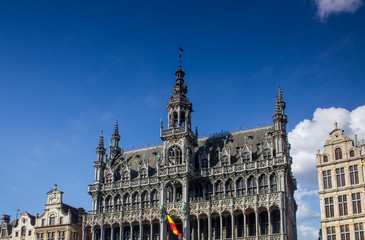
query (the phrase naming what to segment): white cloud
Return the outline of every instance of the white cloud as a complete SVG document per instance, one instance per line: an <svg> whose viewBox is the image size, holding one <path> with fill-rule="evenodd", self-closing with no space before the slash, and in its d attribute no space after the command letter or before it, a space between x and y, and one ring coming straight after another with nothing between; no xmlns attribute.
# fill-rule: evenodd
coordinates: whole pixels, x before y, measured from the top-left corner
<svg viewBox="0 0 365 240"><path fill-rule="evenodd" d="M313 206L314 203L318 203L319 202L318 189L311 189L305 188L300 185L298 185L298 189L295 193L295 199L298 206L297 215L297 220L304 220L319 219L320 215L318 211L314 211L317 210Z"/></svg>
<svg viewBox="0 0 365 240"><path fill-rule="evenodd" d="M330 108L324 109L320 108L316 109L311 120L307 119L300 122L288 135L289 141L292 147L291 154L293 158L293 168L294 176L298 179L298 183L307 186L317 187L318 183L317 184L318 179L316 167L316 155L317 149L323 149L323 146L326 139L329 139L329 134L334 128L333 122L338 122L338 127L345 130L344 134L349 135L353 138L354 134L357 134L359 138L365 137L365 105L357 108L351 112L342 108Z"/></svg>
<svg viewBox="0 0 365 240"><path fill-rule="evenodd" d="M362 4L362 0L315 0L315 3L317 7L317 14L318 16L322 21L326 19L332 14L338 14L344 12L350 13L354 13Z"/></svg>
<svg viewBox="0 0 365 240"><path fill-rule="evenodd" d="M318 233L319 229L317 229L311 226L301 225L299 225L298 228L298 239L313 240L317 240L318 238Z"/></svg>

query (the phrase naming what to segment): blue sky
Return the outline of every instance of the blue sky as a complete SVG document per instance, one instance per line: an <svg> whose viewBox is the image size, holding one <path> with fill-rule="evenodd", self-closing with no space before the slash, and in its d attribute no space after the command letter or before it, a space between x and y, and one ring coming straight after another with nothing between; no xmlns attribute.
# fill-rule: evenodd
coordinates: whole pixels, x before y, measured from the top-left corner
<svg viewBox="0 0 365 240"><path fill-rule="evenodd" d="M114 122L119 120L122 148L159 143L159 122L161 117L166 123L167 115L165 110L174 82L174 73L178 65L178 46L181 42L184 49L183 62L190 97L195 111L192 120L200 135L272 122L277 86L281 86L287 106L288 132L298 133L295 128L306 119L315 124L314 114L318 108L334 112L345 112L342 119L353 119L351 113L361 111L364 104L363 90L365 86L365 9L361 0L334 1L324 0L289 0L277 1L264 0L260 1L106 1L0 1L0 106L1 112L0 125L2 136L0 143L3 155L1 159L1 176L0 213L10 214L14 220L17 209L35 214L43 212L47 192L57 183L66 203L78 207L91 208L91 199L87 192L87 185L92 183L94 171L92 164L96 157L95 151L101 129L107 137L112 134ZM302 205L318 206L318 197L315 192L315 173L312 165L307 168L313 175L312 180L304 178L299 159L296 168ZM315 239L311 233L319 228L318 217L303 216L298 221L300 239ZM350 134L356 133L354 129L344 120L342 126ZM293 146L293 154L299 151L302 145ZM317 141L325 140L321 134Z"/></svg>

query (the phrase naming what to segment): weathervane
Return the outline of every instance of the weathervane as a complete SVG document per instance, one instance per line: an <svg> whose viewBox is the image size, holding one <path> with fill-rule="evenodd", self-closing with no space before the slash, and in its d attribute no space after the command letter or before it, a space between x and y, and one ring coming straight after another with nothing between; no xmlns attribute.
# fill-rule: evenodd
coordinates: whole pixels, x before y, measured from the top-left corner
<svg viewBox="0 0 365 240"><path fill-rule="evenodd" d="M180 53L179 54L179 66L181 66L182 62L181 57L182 59L182 52L185 50L182 49L181 42L178 47Z"/></svg>

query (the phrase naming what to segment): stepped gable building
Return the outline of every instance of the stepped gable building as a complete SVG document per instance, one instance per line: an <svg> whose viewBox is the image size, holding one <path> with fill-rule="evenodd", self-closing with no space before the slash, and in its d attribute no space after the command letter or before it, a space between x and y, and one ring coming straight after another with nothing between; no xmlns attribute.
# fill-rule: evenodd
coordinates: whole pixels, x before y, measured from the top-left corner
<svg viewBox="0 0 365 240"><path fill-rule="evenodd" d="M337 128L337 123L335 123L335 129L330 133L331 139L325 141L324 150L322 154L318 149L317 162L321 215L322 235L323 240L345 239L344 240L354 239L359 240L364 239L365 205L365 191L364 177L365 155L365 145L363 139L360 145L355 134L355 140L350 139L350 137L343 135L343 130Z"/></svg>
<svg viewBox="0 0 365 240"><path fill-rule="evenodd" d="M154 240L179 239L173 233L166 219L167 214L172 217L184 240L228 239L293 240L297 239L296 228L296 214L297 206L293 197L297 181L292 177L291 166L292 160L289 154L290 146L287 140L286 128L287 118L284 112L285 106L280 88L276 103L272 125L198 138L197 130L193 131L192 122L193 107L187 96L187 87L184 81L184 72L180 66L176 72L176 80L171 98L167 105L167 127L161 121L160 137L164 143L159 146L151 147L123 152L119 146L120 137L117 122L111 139L112 145L107 153L102 135L96 151L98 159L94 162L95 174L95 182L89 185L89 193L92 197L92 214L85 216L84 233L92 232L92 240Z"/></svg>
<svg viewBox="0 0 365 240"><path fill-rule="evenodd" d="M47 193L47 203L43 214L40 216L37 215L36 219L35 232L35 239L38 240L81 240L82 232L82 215L85 214L84 209L80 208L78 209L63 203L63 192L58 190L56 184L53 189ZM89 239L89 237L86 233L85 239Z"/></svg>
<svg viewBox="0 0 365 240"><path fill-rule="evenodd" d="M19 219L15 220L12 231L13 233L11 239L14 240L34 240L34 231L35 227L36 217L32 215L27 212L22 212Z"/></svg>
<svg viewBox="0 0 365 240"><path fill-rule="evenodd" d="M16 222L10 223L10 216L5 214L2 215L2 216L0 228L0 240L11 240L11 237L13 225Z"/></svg>

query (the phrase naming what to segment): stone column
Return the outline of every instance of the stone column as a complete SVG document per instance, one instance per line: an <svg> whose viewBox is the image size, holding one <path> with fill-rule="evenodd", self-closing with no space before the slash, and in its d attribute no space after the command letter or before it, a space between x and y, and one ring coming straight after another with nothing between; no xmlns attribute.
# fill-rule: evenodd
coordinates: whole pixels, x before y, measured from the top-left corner
<svg viewBox="0 0 365 240"><path fill-rule="evenodd" d="M268 212L268 233L269 235L273 233L270 232L272 232L271 228L272 230L271 223L271 212L269 207Z"/></svg>
<svg viewBox="0 0 365 240"><path fill-rule="evenodd" d="M221 213L220 216L220 239L223 239L223 218Z"/></svg>
<svg viewBox="0 0 365 240"><path fill-rule="evenodd" d="M209 208L208 215L208 239L211 240L212 238L212 229L211 216L211 212Z"/></svg>
<svg viewBox="0 0 365 240"><path fill-rule="evenodd" d="M94 226L92 226L92 240L96 240L96 235Z"/></svg>
<svg viewBox="0 0 365 240"><path fill-rule="evenodd" d="M280 223L281 235L283 235L285 233L284 228L284 224L283 221L284 223L283 219L284 221L284 216L283 211L284 210L280 209Z"/></svg>
<svg viewBox="0 0 365 240"><path fill-rule="evenodd" d="M133 238L133 232L134 226L133 228L133 223L131 223L130 226L130 240L134 239Z"/></svg>
<svg viewBox="0 0 365 240"><path fill-rule="evenodd" d="M200 226L200 221L199 216L198 214L197 221L197 227L198 239L200 240L201 239Z"/></svg>
<svg viewBox="0 0 365 240"><path fill-rule="evenodd" d="M140 221L139 230L139 239L142 240L143 236L143 225L142 221Z"/></svg>
<svg viewBox="0 0 365 240"><path fill-rule="evenodd" d="M120 237L120 240L123 240L124 236L123 237L124 233L124 230L123 223L121 220L120 229L120 235L119 233Z"/></svg>
<svg viewBox="0 0 365 240"><path fill-rule="evenodd" d="M82 219L83 217L82 226L82 240L86 240L86 228L85 230L86 226L85 228L86 217L84 214L83 216Z"/></svg>
<svg viewBox="0 0 365 240"><path fill-rule="evenodd" d="M187 207L185 214L184 212L183 223L183 234L184 232L183 239L186 240L190 240L191 234L189 214L189 208ZM183 181L183 192L182 190L183 195L182 197L183 203L187 204L189 201L189 188L188 183L186 178L184 178Z"/></svg>
<svg viewBox="0 0 365 240"><path fill-rule="evenodd" d="M243 237L246 237L247 236L246 231L247 233L246 220L246 214L247 213L243 212Z"/></svg>
<svg viewBox="0 0 365 240"><path fill-rule="evenodd" d="M231 232L232 230L231 237L233 239L235 239L235 218L234 211L231 215Z"/></svg>
<svg viewBox="0 0 365 240"><path fill-rule="evenodd" d="M166 228L166 224L162 216L160 219L160 240L164 240L164 239L166 236L167 229Z"/></svg>
<svg viewBox="0 0 365 240"><path fill-rule="evenodd" d="M255 219L256 225L255 223L256 227L255 225L256 229L256 235L258 238L259 234L259 224L258 213L258 209L255 209Z"/></svg>
<svg viewBox="0 0 365 240"><path fill-rule="evenodd" d="M111 240L114 240L114 228L115 227L111 226Z"/></svg>
<svg viewBox="0 0 365 240"><path fill-rule="evenodd" d="M149 240L152 240L153 238L153 223L151 220L150 227L150 236Z"/></svg>

